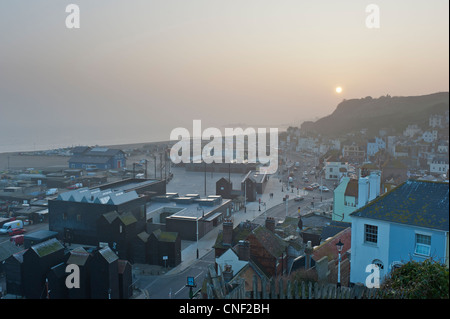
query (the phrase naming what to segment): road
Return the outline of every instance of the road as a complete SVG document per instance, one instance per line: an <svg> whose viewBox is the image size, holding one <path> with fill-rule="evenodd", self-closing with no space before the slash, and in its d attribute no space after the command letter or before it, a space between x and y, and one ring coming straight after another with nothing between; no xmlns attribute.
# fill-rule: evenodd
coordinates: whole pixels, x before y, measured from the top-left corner
<svg viewBox="0 0 450 319"><path fill-rule="evenodd" d="M194 277L197 287L192 290L195 291L201 288L207 272L207 266L215 263L214 250L211 250L192 265L180 273L174 274L168 274L160 276L142 276L139 285L147 290L150 299L189 299L189 289L186 285L187 281L187 277Z"/></svg>
<svg viewBox="0 0 450 319"><path fill-rule="evenodd" d="M39 224L28 225L24 226L25 232L26 230L25 234L34 232L40 230L48 230L49 225L47 224L49 223L37 223ZM0 235L0 244L4 242L10 241L10 236L8 235Z"/></svg>

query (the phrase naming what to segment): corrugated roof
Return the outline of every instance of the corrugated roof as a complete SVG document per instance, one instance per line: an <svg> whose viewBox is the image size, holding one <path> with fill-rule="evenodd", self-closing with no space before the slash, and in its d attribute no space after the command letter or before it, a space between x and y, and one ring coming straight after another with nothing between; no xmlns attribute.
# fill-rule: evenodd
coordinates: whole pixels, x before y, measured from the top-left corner
<svg viewBox="0 0 450 319"><path fill-rule="evenodd" d="M24 249L17 246L13 243L9 241L6 241L0 244L0 262L4 261L12 255Z"/></svg>
<svg viewBox="0 0 450 319"><path fill-rule="evenodd" d="M119 214L119 218L125 226L127 226L129 225L137 222L137 220L132 213L126 212L128 213L124 213L120 215Z"/></svg>
<svg viewBox="0 0 450 319"><path fill-rule="evenodd" d="M392 190L379 197L365 206L357 210L350 215L353 217L362 217L381 220L398 223L447 231L449 230L449 184L441 182L433 182L412 180L408 180Z"/></svg>
<svg viewBox="0 0 450 319"><path fill-rule="evenodd" d="M111 250L109 246L106 246L98 251L99 254L109 263L111 263L117 260L118 260L118 256Z"/></svg>
<svg viewBox="0 0 450 319"><path fill-rule="evenodd" d="M138 238L145 243L146 243L150 235L146 232L144 231L138 234L137 235Z"/></svg>
<svg viewBox="0 0 450 319"><path fill-rule="evenodd" d="M67 264L75 264L81 266L85 265L90 256L90 255L85 249L81 247L77 247L70 252L70 256L68 259Z"/></svg>
<svg viewBox="0 0 450 319"><path fill-rule="evenodd" d="M36 253L39 257L43 257L56 252L64 249L63 245L56 239L54 238L35 245L31 247L32 250L36 252Z"/></svg>
<svg viewBox="0 0 450 319"><path fill-rule="evenodd" d="M176 232L165 232L158 229L159 230L154 231L153 233L159 241L166 242L175 242L178 236L178 233Z"/></svg>

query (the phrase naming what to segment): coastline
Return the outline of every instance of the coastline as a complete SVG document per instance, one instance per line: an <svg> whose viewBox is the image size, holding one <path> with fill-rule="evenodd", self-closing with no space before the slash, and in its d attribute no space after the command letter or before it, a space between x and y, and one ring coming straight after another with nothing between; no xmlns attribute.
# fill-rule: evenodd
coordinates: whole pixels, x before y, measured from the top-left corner
<svg viewBox="0 0 450 319"><path fill-rule="evenodd" d="M0 171L8 170L8 168L12 170L17 169L23 169L32 168L39 169L51 167L68 167L68 161L71 156L49 155L33 155L33 153L47 151L49 150L38 150L36 151L26 151L6 152L0 153ZM118 148L124 150L139 149L147 145L155 145L166 144L170 141L159 141L157 142L151 142L135 143L111 145L98 145L99 147ZM28 154L26 155L20 155L22 154Z"/></svg>

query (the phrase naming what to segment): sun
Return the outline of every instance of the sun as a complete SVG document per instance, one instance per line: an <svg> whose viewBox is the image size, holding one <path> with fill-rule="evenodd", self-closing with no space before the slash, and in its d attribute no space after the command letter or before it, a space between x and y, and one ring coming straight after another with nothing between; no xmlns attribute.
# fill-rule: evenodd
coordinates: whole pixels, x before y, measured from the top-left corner
<svg viewBox="0 0 450 319"><path fill-rule="evenodd" d="M336 87L335 91L337 92L335 93L341 93L342 91L342 87Z"/></svg>

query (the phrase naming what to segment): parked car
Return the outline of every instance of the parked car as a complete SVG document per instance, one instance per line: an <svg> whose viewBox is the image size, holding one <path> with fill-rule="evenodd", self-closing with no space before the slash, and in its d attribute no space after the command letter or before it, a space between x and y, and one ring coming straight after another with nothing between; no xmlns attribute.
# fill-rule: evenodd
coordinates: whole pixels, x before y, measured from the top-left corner
<svg viewBox="0 0 450 319"><path fill-rule="evenodd" d="M25 229L23 228L13 228L8 231L8 234L11 236L20 235L25 233Z"/></svg>
<svg viewBox="0 0 450 319"><path fill-rule="evenodd" d="M14 243L14 244L18 246L23 244L24 242L24 236L22 233L21 235L17 235L11 236L10 241Z"/></svg>

